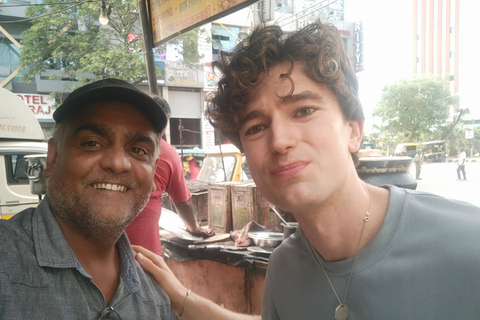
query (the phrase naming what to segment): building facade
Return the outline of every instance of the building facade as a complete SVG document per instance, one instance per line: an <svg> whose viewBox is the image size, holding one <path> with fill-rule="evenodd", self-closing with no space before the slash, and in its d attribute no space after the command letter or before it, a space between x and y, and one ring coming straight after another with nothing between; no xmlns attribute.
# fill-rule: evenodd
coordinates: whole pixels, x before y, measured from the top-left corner
<svg viewBox="0 0 480 320"><path fill-rule="evenodd" d="M162 55L155 54L155 63L163 72L157 79L160 93L170 104L172 112L166 137L172 145L178 148L207 148L223 142L220 137L216 136L213 128L204 117L207 95L214 90L214 86L219 76L212 71L210 64L212 60L216 60L220 51L230 51L258 24L277 24L287 31L294 31L318 19L335 24L341 35L345 48L357 72L363 70L363 31L361 23L344 21L344 0L264 0L211 23L202 26L207 36L200 37L198 48L203 57L197 65L186 64L178 58L174 51L168 51ZM25 19L25 6L36 4L36 0L3 0L0 5L0 86L15 93L25 101L36 115L48 138L51 134L54 123L52 116L54 104L62 102L74 87L81 85L78 81L62 78L61 70L48 70L37 76L34 83L22 83L20 79L21 73L17 70L19 63L22 32L31 26L30 21ZM149 92L148 86L146 81L138 86L142 91ZM55 98L50 97L52 92L61 93Z"/></svg>
<svg viewBox="0 0 480 320"><path fill-rule="evenodd" d="M413 74L418 75L437 75L449 79L450 91L454 94L458 94L459 75L459 22L460 0L413 0L413 15L414 19L413 34ZM458 106L454 106L454 113L457 113Z"/></svg>

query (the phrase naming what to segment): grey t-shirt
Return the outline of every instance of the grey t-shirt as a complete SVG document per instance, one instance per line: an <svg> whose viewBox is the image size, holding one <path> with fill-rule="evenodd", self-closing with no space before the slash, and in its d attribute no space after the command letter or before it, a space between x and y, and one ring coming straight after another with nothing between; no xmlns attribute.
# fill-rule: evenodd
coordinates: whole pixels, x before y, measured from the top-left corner
<svg viewBox="0 0 480 320"><path fill-rule="evenodd" d="M480 208L467 203L449 200L432 194L387 186L390 190L390 199L388 209L380 231L374 239L358 256L346 303L350 309L348 320L394 320L433 319L437 320L468 319L480 319ZM317 319L334 319L334 312L339 303L314 255L322 262L339 297L343 299L354 258L336 262L326 262L310 245L303 231L299 228L296 233L288 238L273 253L269 261L262 308L262 319L302 320Z"/></svg>
<svg viewBox="0 0 480 320"><path fill-rule="evenodd" d="M145 272L135 260L128 239L124 233L117 243L120 256L120 276L118 288L108 307L102 293L79 263L74 253L70 247L50 209L48 195L37 208L24 210L8 220L0 220L0 319L98 319L103 316L103 319L176 319L176 315L171 311L169 298L149 274Z"/></svg>

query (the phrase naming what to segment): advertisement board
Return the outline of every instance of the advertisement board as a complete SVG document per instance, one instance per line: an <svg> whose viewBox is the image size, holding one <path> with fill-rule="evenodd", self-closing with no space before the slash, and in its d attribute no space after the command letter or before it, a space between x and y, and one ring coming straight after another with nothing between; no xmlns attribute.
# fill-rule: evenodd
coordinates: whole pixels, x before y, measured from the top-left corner
<svg viewBox="0 0 480 320"><path fill-rule="evenodd" d="M152 20L152 25L154 48L182 34L209 22L211 22L246 7L258 1L259 0L149 0Z"/></svg>

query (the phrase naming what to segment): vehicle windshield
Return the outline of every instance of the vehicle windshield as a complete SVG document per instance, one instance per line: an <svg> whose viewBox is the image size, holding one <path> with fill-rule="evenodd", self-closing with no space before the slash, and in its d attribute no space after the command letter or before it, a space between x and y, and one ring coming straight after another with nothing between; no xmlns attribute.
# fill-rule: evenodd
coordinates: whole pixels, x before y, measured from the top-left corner
<svg viewBox="0 0 480 320"><path fill-rule="evenodd" d="M234 169L236 165L236 157L233 155L224 155L223 160L226 170L223 170L222 157L219 155L210 155L205 158L202 165L202 169L198 175L197 180L203 181L209 183L214 182L231 181Z"/></svg>

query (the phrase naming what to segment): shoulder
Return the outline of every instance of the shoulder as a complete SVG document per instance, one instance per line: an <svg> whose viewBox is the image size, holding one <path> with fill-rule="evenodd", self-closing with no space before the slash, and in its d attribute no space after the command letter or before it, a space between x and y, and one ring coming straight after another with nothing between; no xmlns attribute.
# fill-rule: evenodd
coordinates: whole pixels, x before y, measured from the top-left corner
<svg viewBox="0 0 480 320"><path fill-rule="evenodd" d="M431 227L435 226L444 229L454 228L462 226L466 228L480 228L480 207L474 205L470 203L458 200L446 198L432 193L414 190L405 189L389 186L390 194L389 207L391 206L395 208L418 222L423 221L428 222Z"/></svg>
<svg viewBox="0 0 480 320"><path fill-rule="evenodd" d="M163 139L161 139L160 148L160 159L168 157L169 158L179 158L179 156L175 148Z"/></svg>
<svg viewBox="0 0 480 320"><path fill-rule="evenodd" d="M29 242L33 241L32 221L35 208L28 208L18 213L8 220L0 219L0 250L6 247L5 243L10 243L14 244L18 242ZM2 259L3 255L0 255L0 259Z"/></svg>
<svg viewBox="0 0 480 320"><path fill-rule="evenodd" d="M35 210L34 208L29 208L17 214L8 220L0 220L0 273L4 274L10 283L22 283L27 286L34 287L47 286L48 280L38 264L33 236L32 225L33 214Z"/></svg>
<svg viewBox="0 0 480 320"><path fill-rule="evenodd" d="M168 296L161 286L158 284L150 273L144 271L138 262L135 261L137 271L140 283L140 289L138 293L143 301L149 301L153 302L158 306L162 306L170 308L170 300Z"/></svg>
<svg viewBox="0 0 480 320"><path fill-rule="evenodd" d="M160 151L159 161L158 162L157 169L165 171L173 171L177 170L182 169L182 175L183 173L183 166L179 155L174 147L169 144L169 143L162 139Z"/></svg>
<svg viewBox="0 0 480 320"><path fill-rule="evenodd" d="M480 207L470 203L463 201L459 200L451 199L429 192L402 188L390 185L386 185L385 188L389 189L390 193L390 201L399 198L406 200L416 200L420 202L427 202L433 204L446 204L450 206L457 207L469 207L473 210L480 210Z"/></svg>

